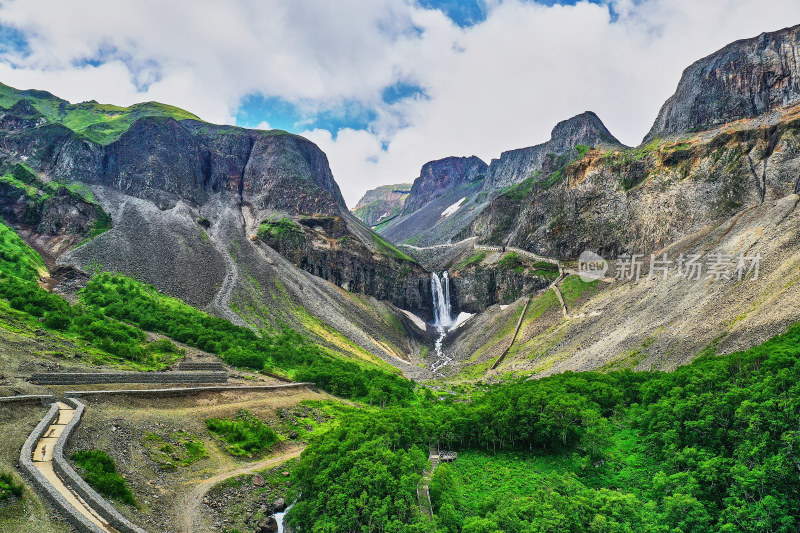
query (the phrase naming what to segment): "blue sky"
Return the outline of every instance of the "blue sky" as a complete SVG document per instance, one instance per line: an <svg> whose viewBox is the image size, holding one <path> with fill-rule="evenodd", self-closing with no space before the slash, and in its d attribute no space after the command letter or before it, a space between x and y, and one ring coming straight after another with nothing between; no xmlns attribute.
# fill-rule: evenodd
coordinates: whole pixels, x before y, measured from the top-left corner
<svg viewBox="0 0 800 533"><path fill-rule="evenodd" d="M357 101L336 102L336 108L319 107L307 102L295 102L276 96L257 93L249 94L241 99L236 115L236 124L245 127L257 127L267 124L272 128L299 133L307 130L322 129L329 131L335 139L340 129L346 128L365 130L376 120L378 113L376 108L383 105L392 105L406 98L417 98L425 96L425 89L417 84L405 81L398 81L387 86L381 91L380 100L371 104ZM419 5L424 8L441 11L456 25L461 28L468 28L478 25L486 20L490 9L486 2L479 0L420 0ZM545 6L565 5L574 6L579 0L526 0ZM613 17L613 7L598 0L593 0L589 3L605 6Z"/></svg>
<svg viewBox="0 0 800 533"><path fill-rule="evenodd" d="M503 151L545 142L556 122L592 109L624 144L638 145L686 66L730 42L800 22L800 3L795 0L632 0L559 1L545 0L295 0L114 0L3 0L0 4L0 82L22 89L42 89L74 102L90 100L123 105L152 100L182 107L209 121L258 128L279 128L306 136L323 149L348 204L354 205L367 188L414 180L424 162L453 155L476 155L488 162Z"/></svg>

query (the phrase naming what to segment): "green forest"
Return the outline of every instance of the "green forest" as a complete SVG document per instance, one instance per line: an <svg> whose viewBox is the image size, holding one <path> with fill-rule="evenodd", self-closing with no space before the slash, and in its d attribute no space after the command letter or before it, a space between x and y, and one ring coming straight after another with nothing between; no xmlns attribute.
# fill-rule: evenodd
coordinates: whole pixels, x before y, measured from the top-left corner
<svg viewBox="0 0 800 533"><path fill-rule="evenodd" d="M336 428L314 439L294 473L293 489L300 499L289 516L289 522L311 531L495 533L500 532L793 532L800 527L800 324L750 351L723 356L707 355L671 373L651 372L569 373L511 385L500 385L466 396L431 396L417 406L354 410L342 416ZM416 492L431 444L458 451L459 459L436 470L429 486L435 517L432 521L419 512Z"/></svg>

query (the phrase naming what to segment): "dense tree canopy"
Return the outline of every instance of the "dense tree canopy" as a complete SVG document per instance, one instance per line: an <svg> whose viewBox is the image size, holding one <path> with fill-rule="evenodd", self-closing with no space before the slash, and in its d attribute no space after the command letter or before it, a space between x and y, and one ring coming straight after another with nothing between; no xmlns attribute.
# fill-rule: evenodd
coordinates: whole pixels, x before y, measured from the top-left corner
<svg viewBox="0 0 800 533"><path fill-rule="evenodd" d="M800 324L781 335L748 351L724 356L705 356L673 372L568 373L513 385L498 385L464 398L433 399L419 406L376 410L362 409L342 418L337 428L313 441L293 477L300 500L289 520L309 531L431 531L493 533L498 531L723 532L792 532L800 526ZM459 466L441 466L434 474L429 486L437 519L431 523L413 506L431 442L462 450L483 450L486 471L493 469L492 454L513 452L520 462L527 456L550 458L554 471L536 476L536 487L521 492L514 487L528 474L515 470L492 492L475 497L476 481L458 477ZM621 452L643 457L619 475L619 442L633 435L633 444ZM571 461L581 467L561 472L558 465Z"/></svg>

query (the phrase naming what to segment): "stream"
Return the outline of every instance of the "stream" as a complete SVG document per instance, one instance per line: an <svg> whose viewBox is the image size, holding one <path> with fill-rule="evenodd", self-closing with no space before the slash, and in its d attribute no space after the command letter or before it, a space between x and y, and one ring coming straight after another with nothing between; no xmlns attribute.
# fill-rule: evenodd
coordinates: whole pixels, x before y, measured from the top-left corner
<svg viewBox="0 0 800 533"><path fill-rule="evenodd" d="M278 533L284 533L284 520L286 513L294 506L294 502L286 508L283 512L279 512L274 515L278 528Z"/></svg>

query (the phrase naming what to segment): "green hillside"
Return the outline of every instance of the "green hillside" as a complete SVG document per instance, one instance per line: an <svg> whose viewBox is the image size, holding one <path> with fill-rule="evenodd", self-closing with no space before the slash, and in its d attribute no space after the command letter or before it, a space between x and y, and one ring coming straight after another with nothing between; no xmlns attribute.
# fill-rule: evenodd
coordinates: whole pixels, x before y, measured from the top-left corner
<svg viewBox="0 0 800 533"><path fill-rule="evenodd" d="M93 101L72 104L45 91L33 90L18 90L0 83L0 107L8 109L21 101L27 101L40 113L50 121L61 124L92 141L102 145L108 144L116 140L137 120L144 117L168 117L177 120L193 119L200 120L197 116L179 108L156 102L141 103L126 107L98 103Z"/></svg>
<svg viewBox="0 0 800 533"><path fill-rule="evenodd" d="M46 273L41 257L5 225L0 224L0 307L15 311L18 319L31 324L38 323L48 331L64 336L85 349L85 363L108 364L138 370L160 370L170 366L179 358L179 351L169 339L148 342L146 332L160 333L174 340L217 355L233 366L256 371L267 371L284 375L294 380L314 382L319 388L342 397L386 404L411 402L414 397L414 383L364 360L335 355L311 343L292 329L252 331L193 308L179 300L161 294L153 287L120 275L105 273L96 274L81 292L79 303L72 305L63 298L40 287L36 280Z"/></svg>

